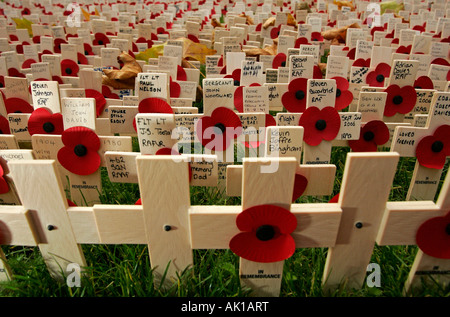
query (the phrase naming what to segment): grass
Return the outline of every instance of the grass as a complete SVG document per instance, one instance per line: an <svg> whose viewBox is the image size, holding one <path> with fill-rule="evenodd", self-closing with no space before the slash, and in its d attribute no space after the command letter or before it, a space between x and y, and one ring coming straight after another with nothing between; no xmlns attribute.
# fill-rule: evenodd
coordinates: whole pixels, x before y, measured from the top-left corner
<svg viewBox="0 0 450 317"><path fill-rule="evenodd" d="M7 297L246 297L251 295L251 291L242 287L239 282L239 259L229 250L193 250L194 264L179 275L178 282L168 289L163 289L153 278L147 245L81 245L87 262L86 275L81 281L81 287L69 287L52 279L41 256L38 248L11 246L2 246L14 275L13 280L0 284L0 296ZM330 294L324 294L321 287L323 270L327 253L327 248L298 249L292 257L286 260L282 281L280 297L321 297L325 296L346 297L403 297L403 287L417 251L417 246L376 246L370 262L379 264L381 271L381 287L371 287L365 286L361 289L348 290L341 288ZM139 189L137 184L125 184L111 183L103 169L103 191L101 197L102 203L115 204L134 204L139 197ZM191 187L191 205L241 205L240 197L227 197L213 188ZM415 161L409 158L400 158L389 200L394 201L405 200ZM296 202L325 202L339 192L345 160L348 148L335 148L330 161L337 166L337 172L334 191L329 197L302 197ZM406 295L417 297L449 297L450 287L444 288L436 285L417 292ZM447 163L443 175L449 169Z"/></svg>

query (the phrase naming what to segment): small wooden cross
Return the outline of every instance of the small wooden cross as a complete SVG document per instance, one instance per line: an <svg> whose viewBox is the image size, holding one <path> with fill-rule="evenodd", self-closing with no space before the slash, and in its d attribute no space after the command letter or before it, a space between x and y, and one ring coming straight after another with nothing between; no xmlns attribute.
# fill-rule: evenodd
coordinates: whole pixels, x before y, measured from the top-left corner
<svg viewBox="0 0 450 317"><path fill-rule="evenodd" d="M391 151L398 152L401 156L408 157L416 157L416 148L421 139L432 134L440 125L450 125L450 116L444 109L450 105L450 93L446 92L435 92L432 99L427 120L425 127L403 126L396 127L391 146ZM423 166L416 160L415 167L406 200L434 200L435 196L443 170L435 168L430 168Z"/></svg>
<svg viewBox="0 0 450 317"><path fill-rule="evenodd" d="M403 202L388 202L377 237L376 241L378 245L417 245L417 232L421 225L428 220L443 217L449 213L450 209L450 173L447 173L436 203L432 200L427 200ZM415 289L419 289L430 284L434 285L437 283L444 286L449 284L450 278L450 260L433 256L428 254L419 248L403 290L407 293ZM445 230L445 224L444 227L433 228L433 230ZM440 241L435 241L431 243L437 243Z"/></svg>

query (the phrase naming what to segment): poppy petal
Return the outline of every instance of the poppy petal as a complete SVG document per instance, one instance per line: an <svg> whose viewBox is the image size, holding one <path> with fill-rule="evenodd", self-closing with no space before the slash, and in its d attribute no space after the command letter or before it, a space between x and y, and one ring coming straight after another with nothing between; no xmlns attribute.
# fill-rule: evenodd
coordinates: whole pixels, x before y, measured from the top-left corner
<svg viewBox="0 0 450 317"><path fill-rule="evenodd" d="M430 135L425 137L420 140L416 148L416 156L419 163L421 165L428 168L438 169L442 169L444 167L446 160L446 154L442 151L437 152L433 150L433 144L438 141L435 137Z"/></svg>
<svg viewBox="0 0 450 317"><path fill-rule="evenodd" d="M450 212L442 217L436 217L429 219L423 223L421 225L417 231L416 236L416 242L419 248L426 254L435 258L444 259L450 259Z"/></svg>
<svg viewBox="0 0 450 317"><path fill-rule="evenodd" d="M12 97L5 100L5 105L7 113L31 113L35 110L34 109L28 102L20 98L19 98Z"/></svg>
<svg viewBox="0 0 450 317"><path fill-rule="evenodd" d="M167 114L173 113L173 109L172 108L167 102L160 98L153 97L142 99L138 106L138 111L141 113L169 113Z"/></svg>
<svg viewBox="0 0 450 317"><path fill-rule="evenodd" d="M29 118L28 123L28 130L30 135L39 134L45 134L60 135L64 131L63 120L63 116L59 113L52 114L50 111L45 108L39 108L34 110Z"/></svg>
<svg viewBox="0 0 450 317"><path fill-rule="evenodd" d="M85 89L85 94L86 98L94 98L96 103L96 113L97 117L101 115L103 111L106 104L106 100L102 93L101 93L94 89Z"/></svg>
<svg viewBox="0 0 450 317"><path fill-rule="evenodd" d="M297 199L301 197L301 196L304 192L308 184L308 181L306 177L300 174L295 174L294 189L293 193L293 197L292 202L296 201Z"/></svg>
<svg viewBox="0 0 450 317"><path fill-rule="evenodd" d="M237 111L241 113L243 112L243 86L238 86L235 91L234 96L234 105Z"/></svg>
<svg viewBox="0 0 450 317"><path fill-rule="evenodd" d="M9 123L8 119L3 116L0 115L0 134L11 134L10 130Z"/></svg>

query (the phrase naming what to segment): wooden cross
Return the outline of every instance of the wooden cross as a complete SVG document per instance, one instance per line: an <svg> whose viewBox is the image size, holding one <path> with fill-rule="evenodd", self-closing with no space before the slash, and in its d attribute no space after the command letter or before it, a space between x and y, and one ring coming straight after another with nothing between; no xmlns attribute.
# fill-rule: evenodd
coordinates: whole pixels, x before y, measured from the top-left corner
<svg viewBox="0 0 450 317"><path fill-rule="evenodd" d="M432 134L440 125L450 125L450 116L444 109L450 105L450 93L446 92L434 92L431 103L428 116L425 127L403 126L396 127L391 146L391 151L398 152L401 156L408 157L416 157L416 148L421 139ZM416 160L415 167L406 200L434 200L435 195L437 190L443 169L430 168L423 166Z"/></svg>
<svg viewBox="0 0 450 317"><path fill-rule="evenodd" d="M417 233L420 226L426 221L438 217L443 217L449 213L450 209L450 173L447 173L436 203L432 200L427 200L403 202L388 202L376 240L377 244L382 246L387 245L416 245ZM449 284L450 278L450 259L437 258L424 252L419 248L403 290L407 293L415 289L419 289L428 285L434 285L437 283L444 286ZM437 228L433 230L445 230Z"/></svg>

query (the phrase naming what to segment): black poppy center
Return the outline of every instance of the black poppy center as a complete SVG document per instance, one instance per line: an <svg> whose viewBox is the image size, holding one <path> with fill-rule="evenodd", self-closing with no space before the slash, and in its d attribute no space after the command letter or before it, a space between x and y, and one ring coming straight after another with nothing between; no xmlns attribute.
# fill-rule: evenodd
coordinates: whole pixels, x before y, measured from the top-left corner
<svg viewBox="0 0 450 317"><path fill-rule="evenodd" d="M98 44L101 45L103 45L103 41L102 40L98 40Z"/></svg>
<svg viewBox="0 0 450 317"><path fill-rule="evenodd" d="M317 130L321 131L325 129L327 124L326 125L326 121L322 119L320 119L316 122L315 126Z"/></svg>
<svg viewBox="0 0 450 317"><path fill-rule="evenodd" d="M368 131L364 133L363 137L365 141L372 141L374 139L375 135L372 131Z"/></svg>
<svg viewBox="0 0 450 317"><path fill-rule="evenodd" d="M84 145L80 144L79 144L74 147L74 152L77 156L81 157L86 155L87 153L87 149Z"/></svg>
<svg viewBox="0 0 450 317"><path fill-rule="evenodd" d="M402 103L403 101L403 97L399 95L395 96L393 99L393 103L396 105L398 105Z"/></svg>
<svg viewBox="0 0 450 317"><path fill-rule="evenodd" d="M305 95L305 92L301 90L298 90L295 94L296 98L299 100L300 100L304 99Z"/></svg>
<svg viewBox="0 0 450 317"><path fill-rule="evenodd" d="M432 145L431 148L433 152L438 153L442 151L444 147L444 146L443 142L439 141L435 141Z"/></svg>
<svg viewBox="0 0 450 317"><path fill-rule="evenodd" d="M445 229L445 232L448 234L446 235L450 235L450 223L448 223Z"/></svg>
<svg viewBox="0 0 450 317"><path fill-rule="evenodd" d="M218 123L214 126L218 128L219 128L222 134L225 133L226 128L224 124L220 123Z"/></svg>
<svg viewBox="0 0 450 317"><path fill-rule="evenodd" d="M70 74L68 75L72 74L72 69L70 68L66 68L65 70L66 74Z"/></svg>
<svg viewBox="0 0 450 317"><path fill-rule="evenodd" d="M234 80L234 86L240 86L240 81L238 80Z"/></svg>
<svg viewBox="0 0 450 317"><path fill-rule="evenodd" d="M4 131L0 130L0 134L3 134L3 132Z"/></svg>
<svg viewBox="0 0 450 317"><path fill-rule="evenodd" d="M49 133L53 132L55 128L53 124L50 122L45 122L43 125L43 130L48 133Z"/></svg>
<svg viewBox="0 0 450 317"><path fill-rule="evenodd" d="M89 51L85 50L85 55L89 55Z"/></svg>
<svg viewBox="0 0 450 317"><path fill-rule="evenodd" d="M286 61L282 61L284 62L281 62L281 67L285 67L286 65Z"/></svg>
<svg viewBox="0 0 450 317"><path fill-rule="evenodd" d="M13 113L22 113L22 111L18 110Z"/></svg>
<svg viewBox="0 0 450 317"><path fill-rule="evenodd" d="M0 88L3 88L4 86L4 84L2 83L0 83Z"/></svg>
<svg viewBox="0 0 450 317"><path fill-rule="evenodd" d="M385 78L384 75L379 74L379 75L376 76L376 81L380 83L381 83L383 82Z"/></svg>
<svg viewBox="0 0 450 317"><path fill-rule="evenodd" d="M341 93L341 91L342 90L338 89L336 91L336 97L340 97Z"/></svg>
<svg viewBox="0 0 450 317"><path fill-rule="evenodd" d="M317 40L319 39L316 38L312 39L312 41L319 41Z"/></svg>
<svg viewBox="0 0 450 317"><path fill-rule="evenodd" d="M267 241L271 239L275 236L275 229L270 225L262 225L256 229L256 236L259 240L263 241Z"/></svg>

